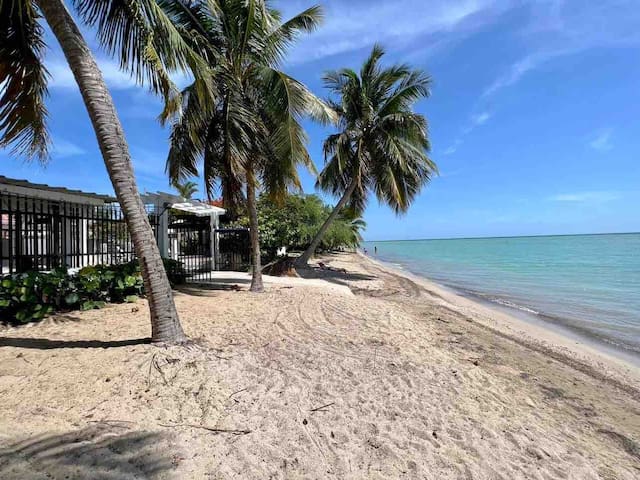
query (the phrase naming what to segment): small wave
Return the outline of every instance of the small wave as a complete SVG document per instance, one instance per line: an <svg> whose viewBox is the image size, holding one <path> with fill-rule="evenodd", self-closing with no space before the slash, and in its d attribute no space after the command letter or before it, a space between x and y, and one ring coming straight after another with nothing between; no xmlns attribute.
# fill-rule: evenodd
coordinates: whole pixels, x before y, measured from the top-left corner
<svg viewBox="0 0 640 480"><path fill-rule="evenodd" d="M514 303L510 301L494 297L490 297L489 300L495 303L522 311L536 315L540 315L540 312L528 307Z"/></svg>

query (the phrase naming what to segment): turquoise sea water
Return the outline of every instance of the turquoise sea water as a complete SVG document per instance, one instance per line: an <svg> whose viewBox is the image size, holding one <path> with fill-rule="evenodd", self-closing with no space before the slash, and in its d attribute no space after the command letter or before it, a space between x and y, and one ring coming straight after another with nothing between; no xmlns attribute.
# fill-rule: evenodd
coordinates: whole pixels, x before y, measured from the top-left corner
<svg viewBox="0 0 640 480"><path fill-rule="evenodd" d="M591 235L402 241L366 242L364 246L370 256L393 264L466 294L525 313L540 320L587 337L634 356L640 356L640 234ZM374 245L378 248L377 258L374 252Z"/></svg>

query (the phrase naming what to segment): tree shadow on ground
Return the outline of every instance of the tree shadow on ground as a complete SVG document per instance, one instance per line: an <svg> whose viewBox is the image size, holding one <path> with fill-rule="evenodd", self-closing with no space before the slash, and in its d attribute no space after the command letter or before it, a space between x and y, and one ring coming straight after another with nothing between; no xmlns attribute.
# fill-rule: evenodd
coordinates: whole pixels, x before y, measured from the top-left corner
<svg viewBox="0 0 640 480"><path fill-rule="evenodd" d="M159 433L127 431L127 427L120 424L98 424L83 429L61 434L41 435L0 447L0 478L7 479L46 478L65 479L95 479L102 480L140 478L155 478L164 472L174 468L171 455L158 448L165 436Z"/></svg>
<svg viewBox="0 0 640 480"><path fill-rule="evenodd" d="M353 286L349 282L370 280L374 280L378 278L377 276L367 274L344 271L330 267L326 268L317 268L309 267L307 268L297 268L296 271L301 278L310 279L318 279L325 280L329 282L348 287L354 291Z"/></svg>
<svg viewBox="0 0 640 480"><path fill-rule="evenodd" d="M231 279L227 280L217 280L211 283L195 283L187 285L182 285L175 288L179 293L192 296L211 296L220 291L241 291L244 289L238 285L240 284L244 284L248 286L250 284L250 280L240 279Z"/></svg>
<svg viewBox="0 0 640 480"><path fill-rule="evenodd" d="M122 347L145 344L151 344L151 338L145 338L107 341L93 340L53 340L41 338L15 337L0 337L0 347L14 347L21 348L45 350L61 348L107 348Z"/></svg>

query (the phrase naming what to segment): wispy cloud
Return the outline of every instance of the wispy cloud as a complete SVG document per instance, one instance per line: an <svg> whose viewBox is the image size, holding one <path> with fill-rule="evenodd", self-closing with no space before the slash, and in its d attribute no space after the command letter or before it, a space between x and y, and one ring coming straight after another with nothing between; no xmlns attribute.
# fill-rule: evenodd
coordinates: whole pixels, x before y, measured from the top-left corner
<svg viewBox="0 0 640 480"><path fill-rule="evenodd" d="M478 126L482 125L488 121L491 117L491 113L485 111L485 112L480 113L475 115L472 115L471 120L473 125Z"/></svg>
<svg viewBox="0 0 640 480"><path fill-rule="evenodd" d="M451 145L442 152L445 155L451 155L455 153L462 144L464 140L464 138L477 128L485 124L492 118L492 112L484 111L479 113L471 115L468 121L466 126L462 129L461 133L452 145Z"/></svg>
<svg viewBox="0 0 640 480"><path fill-rule="evenodd" d="M528 72L538 67L545 62L556 56L560 55L560 52L541 52L529 55L511 65L507 72L498 77L483 93L483 97L487 97L494 94L501 89L508 87L516 83Z"/></svg>
<svg viewBox="0 0 640 480"><path fill-rule="evenodd" d="M484 98L493 95L499 91L515 84L528 73L559 57L576 54L594 48L622 47L640 45L640 30L636 27L640 22L640 10L636 0L622 0L614 2L586 2L582 0L543 0L530 4L530 22L521 33L522 40L528 45L530 52L510 65L505 72L486 88L483 94Z"/></svg>
<svg viewBox="0 0 640 480"><path fill-rule="evenodd" d="M451 155L457 152L458 149L462 142L459 138L454 143L454 144L445 149L443 152L444 155Z"/></svg>
<svg viewBox="0 0 640 480"><path fill-rule="evenodd" d="M67 62L62 58L54 56L46 61L46 65L51 77L49 83L49 88L63 88L67 89L71 88L76 89L77 85L73 74L69 68ZM127 74L121 71L118 64L110 59L98 59L99 67L107 84L111 89L118 90L132 88L136 87L136 81Z"/></svg>
<svg viewBox="0 0 640 480"><path fill-rule="evenodd" d="M52 141L52 148L51 152L53 157L63 158L73 156L82 155L86 153L86 152L83 148L76 144L61 138L54 137Z"/></svg>
<svg viewBox="0 0 640 480"><path fill-rule="evenodd" d="M566 193L553 195L547 198L548 200L556 202L579 203L603 203L619 199L623 195L619 192L611 191L589 191L585 192Z"/></svg>
<svg viewBox="0 0 640 480"><path fill-rule="evenodd" d="M378 42L393 46L394 50L409 45L418 37L439 34L449 34L455 31L477 28L484 23L495 20L497 15L513 2L509 0L459 0L455 2L447 0L435 0L428 2L421 0L377 0L374 5L370 0L328 0L322 3L325 8L326 18L323 27L317 32L303 39L292 53L291 63L298 64L364 48ZM283 1L282 7L286 18L318 2L314 0ZM430 45L435 42L427 42L422 45Z"/></svg>
<svg viewBox="0 0 640 480"><path fill-rule="evenodd" d="M152 181L152 183L160 183L164 186L169 184L165 172L165 166L167 151L160 148L156 149L152 149L137 145L131 147L132 155L132 160L136 176L146 180Z"/></svg>
<svg viewBox="0 0 640 480"><path fill-rule="evenodd" d="M607 128L609 129L604 129L598 132L593 139L589 142L589 146L593 149L602 152L608 151L614 148L611 139L613 133L613 129Z"/></svg>
<svg viewBox="0 0 640 480"><path fill-rule="evenodd" d="M121 70L119 64L114 60L108 58L97 56L96 60L107 85L112 90L140 89L141 88L130 74ZM50 58L46 59L45 63L50 75L49 88L72 89L77 89L77 84L73 75L65 59L53 54ZM176 73L171 75L172 79L178 88L183 88L192 82L192 77L186 73ZM143 89L146 95L148 93Z"/></svg>

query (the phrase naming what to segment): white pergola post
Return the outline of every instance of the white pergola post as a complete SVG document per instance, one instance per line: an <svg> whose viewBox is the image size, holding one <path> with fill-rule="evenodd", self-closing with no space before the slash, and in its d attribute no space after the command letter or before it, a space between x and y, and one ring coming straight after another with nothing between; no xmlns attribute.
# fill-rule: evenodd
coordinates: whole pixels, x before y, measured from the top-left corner
<svg viewBox="0 0 640 480"><path fill-rule="evenodd" d="M169 234L168 230L169 214L169 205L162 205L163 210L159 218L157 237L158 246L162 257L167 259L169 256Z"/></svg>

